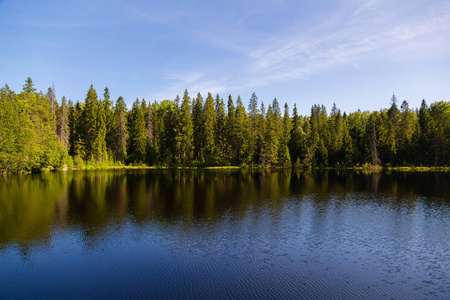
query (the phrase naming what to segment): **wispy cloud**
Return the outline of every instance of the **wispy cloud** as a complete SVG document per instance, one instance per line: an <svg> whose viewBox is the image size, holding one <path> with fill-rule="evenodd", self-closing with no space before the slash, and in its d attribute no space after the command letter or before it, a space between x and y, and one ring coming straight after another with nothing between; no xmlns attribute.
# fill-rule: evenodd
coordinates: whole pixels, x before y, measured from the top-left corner
<svg viewBox="0 0 450 300"><path fill-rule="evenodd" d="M210 40L214 45L238 52L242 57L242 67L240 75L234 83L243 86L259 86L278 81L300 78L305 78L322 71L339 67L347 67L354 68L363 63L368 54L373 58L398 54L404 56L407 51L406 46L416 50L426 38L437 39L450 31L450 2L436 2L430 7L424 1L415 1L411 6L406 8L401 3L394 5L390 1L374 0L372 1L353 1L350 6L345 6L345 11L329 12L331 21L305 28L299 28L298 33L282 34L278 37L268 36L267 42L257 42L253 44L242 42L243 38L239 37L236 42L228 38L234 34L229 32L225 34L226 38L222 39L216 36ZM433 50L424 47L422 52L411 51L410 56L417 57L431 55ZM440 39L441 47L450 48L450 37ZM237 30L232 26L229 30ZM339 18L332 18L336 14Z"/></svg>
<svg viewBox="0 0 450 300"><path fill-rule="evenodd" d="M313 33L307 36L299 35L285 39L280 39L274 46L270 45L253 51L249 56L250 62L248 69L249 73L259 74L259 83L278 79L307 76L317 71L323 70L325 66L332 68L341 64L353 66L361 61L363 55L370 53L375 56L391 52L393 48L399 48L404 47L404 41L414 41L421 43L420 38L450 31L450 14L447 6L444 11L426 16L425 20L408 20L396 23L386 19L383 27L365 25L361 22L370 23L370 20L360 20L360 22L351 22L342 29L335 31L330 29L330 33L315 37ZM356 15L373 14L372 9L378 9L378 6L365 4L356 11ZM428 55L425 46L423 53L414 53L414 55ZM448 47L450 43L449 38L445 41Z"/></svg>
<svg viewBox="0 0 450 300"><path fill-rule="evenodd" d="M168 98L172 99L186 89L191 93L190 97L195 97L198 92L205 96L208 92L217 93L226 92L229 87L224 84L224 80L207 78L212 72L202 71L188 71L177 69L178 70L166 72L163 76L169 83L157 94L153 96L157 100L163 100Z"/></svg>
<svg viewBox="0 0 450 300"><path fill-rule="evenodd" d="M316 75L333 71L337 69L353 69L363 67L367 61L391 59L420 59L446 49L450 50L450 2L413 0L408 6L395 1L379 0L366 1L358 0L342 0L335 7L328 9L320 8L320 14L312 10L308 20L291 20L290 25L270 32L258 30L251 21L258 18L258 13L270 18L270 11L277 9L275 1L264 2L266 6L259 6L230 18L230 12L224 12L224 16L210 23L194 26L190 25L186 29L194 40L231 53L232 59L217 58L207 65L175 66L165 70L164 79L168 82L157 96L159 98L174 96L187 88L191 93L226 92L246 90L295 79L307 80ZM293 9L299 9L294 2L285 3ZM324 20L317 23L318 18ZM433 47L426 47L424 43Z"/></svg>

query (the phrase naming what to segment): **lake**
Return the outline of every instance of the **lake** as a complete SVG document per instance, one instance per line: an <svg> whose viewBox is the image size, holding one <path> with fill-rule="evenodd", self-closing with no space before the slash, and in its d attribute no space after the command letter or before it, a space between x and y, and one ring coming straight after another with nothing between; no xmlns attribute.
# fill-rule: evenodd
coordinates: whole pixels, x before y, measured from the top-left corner
<svg viewBox="0 0 450 300"><path fill-rule="evenodd" d="M80 171L0 177L0 299L52 298L67 299L119 298L194 299L252 298L263 299L435 299L450 298L450 173L364 173L352 171L305 172L285 171L215 170L111 170L107 171Z"/></svg>

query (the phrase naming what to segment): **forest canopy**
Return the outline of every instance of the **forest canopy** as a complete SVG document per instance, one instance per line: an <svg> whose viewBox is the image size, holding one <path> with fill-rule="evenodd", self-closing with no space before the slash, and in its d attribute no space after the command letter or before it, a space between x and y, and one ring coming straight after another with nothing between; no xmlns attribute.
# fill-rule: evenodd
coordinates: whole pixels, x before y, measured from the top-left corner
<svg viewBox="0 0 450 300"><path fill-rule="evenodd" d="M442 101L434 102L429 107L424 99L419 109L411 109L406 100L399 104L394 94L388 107L379 111L343 113L334 104L329 114L323 105L313 105L309 115L299 115L295 103L291 113L287 103L282 107L276 98L266 107L253 92L246 109L239 95L235 101L230 94L225 100L218 94L214 97L210 92L205 98L199 93L193 98L186 89L181 98L150 103L136 98L129 110L121 96L113 102L106 87L100 97L92 85L87 92L84 102L73 102L63 97L58 103L52 86L46 93L37 92L32 81L29 77L20 93L15 93L6 85L0 91L0 173L32 172L84 166L133 165L163 166L252 166L293 167L351 167L364 165L403 166L448 166L450 162L450 103Z"/></svg>

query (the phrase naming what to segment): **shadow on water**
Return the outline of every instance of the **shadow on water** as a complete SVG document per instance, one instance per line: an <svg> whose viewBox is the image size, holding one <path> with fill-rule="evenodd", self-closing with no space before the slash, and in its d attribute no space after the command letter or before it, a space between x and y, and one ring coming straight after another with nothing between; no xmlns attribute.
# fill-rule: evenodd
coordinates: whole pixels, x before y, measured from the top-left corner
<svg viewBox="0 0 450 300"><path fill-rule="evenodd" d="M417 203L430 206L437 205L449 206L450 192L450 173L392 173L388 174L374 173L366 174L350 171L325 171L309 172L230 170L112 170L110 171L82 171L0 177L0 249L9 243L16 243L23 248L38 243L44 246L50 244L52 232L55 228L73 228L81 230L87 239L101 235L110 225L131 222L138 224L155 223L181 223L186 226L197 223L212 224L231 213L234 219L244 218L250 211L254 214L262 207L269 206L273 208L293 199L300 201L306 197L312 199L319 212L327 209L331 201L344 205L351 202L368 201L383 205L387 205L393 209L406 208L412 210Z"/></svg>

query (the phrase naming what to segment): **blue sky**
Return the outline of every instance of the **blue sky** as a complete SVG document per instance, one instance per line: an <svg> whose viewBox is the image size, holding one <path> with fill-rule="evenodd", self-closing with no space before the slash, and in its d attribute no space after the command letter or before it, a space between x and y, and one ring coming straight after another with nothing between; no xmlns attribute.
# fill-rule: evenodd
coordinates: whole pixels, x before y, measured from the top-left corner
<svg viewBox="0 0 450 300"><path fill-rule="evenodd" d="M58 100L64 95L69 99L83 101L91 83L100 95L106 85L113 99L123 96L129 106L137 98L149 101L173 99L187 88L192 98L200 91L204 97L208 92L218 93L225 99L230 93L235 101L239 94L246 105L253 91L266 105L276 97L282 103L287 102L291 109L295 102L301 114L309 114L311 106L316 103L325 105L329 112L334 102L343 111L372 110L388 107L393 91L399 101L407 100L411 107L418 107L424 97L428 103L441 100L449 101L450 91L450 0L412 0L408 1L384 0L334 0L314 1L310 0L180 1L95 0L37 1L0 0L0 85L7 84L16 91L20 91L25 79L30 76L39 90L45 91L54 84Z"/></svg>

